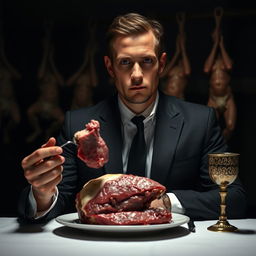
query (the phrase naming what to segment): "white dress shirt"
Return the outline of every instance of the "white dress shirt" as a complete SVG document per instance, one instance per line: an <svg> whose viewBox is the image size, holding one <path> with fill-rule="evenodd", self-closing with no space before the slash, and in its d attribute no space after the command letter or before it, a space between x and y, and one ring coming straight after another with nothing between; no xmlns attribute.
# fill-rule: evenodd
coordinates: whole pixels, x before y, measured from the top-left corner
<svg viewBox="0 0 256 256"><path fill-rule="evenodd" d="M123 172L126 173L129 153L132 141L135 135L137 130L136 125L130 120L136 115L130 110L129 110L121 100L118 96L118 103L120 111L122 124L122 135L124 143L123 144L122 154L123 168ZM155 129L156 117L156 111L159 99L159 95L158 93L156 99L143 113L139 114L145 116L144 123L144 133L147 149L146 170L146 177L150 178L151 174L151 168L153 152L154 133ZM31 208L31 214L36 218L40 218L46 214L52 209L55 204L57 200L58 194L58 190L53 199L53 203L47 211L43 212L36 212L36 203L31 189L29 197ZM184 209L174 193L167 193L171 201L172 207L172 212L180 213L184 213Z"/></svg>

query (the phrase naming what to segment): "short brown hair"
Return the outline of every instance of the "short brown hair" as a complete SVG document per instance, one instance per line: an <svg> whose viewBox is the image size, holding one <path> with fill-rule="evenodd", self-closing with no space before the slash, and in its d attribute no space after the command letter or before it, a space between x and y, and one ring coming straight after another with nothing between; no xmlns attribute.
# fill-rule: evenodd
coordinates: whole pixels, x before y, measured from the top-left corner
<svg viewBox="0 0 256 256"><path fill-rule="evenodd" d="M156 39L156 46L155 51L159 57L163 50L163 45L162 41L163 33L163 28L161 24L156 20L147 18L139 14L135 13L129 13L127 14L118 16L114 19L109 28L106 35L107 45L107 53L110 58L114 57L113 56L113 49L112 45L114 40L119 36L125 36L136 35L144 33L150 31L152 31Z"/></svg>

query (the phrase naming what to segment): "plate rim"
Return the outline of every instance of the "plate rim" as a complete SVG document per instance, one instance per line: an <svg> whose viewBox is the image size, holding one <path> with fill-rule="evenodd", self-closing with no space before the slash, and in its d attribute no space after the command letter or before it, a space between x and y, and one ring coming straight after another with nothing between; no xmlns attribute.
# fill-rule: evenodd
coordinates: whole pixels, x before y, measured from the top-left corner
<svg viewBox="0 0 256 256"><path fill-rule="evenodd" d="M170 223L157 224L147 225L107 225L89 224L75 223L74 221L78 219L78 214L79 213L75 212L74 213L70 213L61 215L55 218L55 219L58 223L68 227L74 228L82 230L88 231L115 232L132 232L151 231L155 231L165 229L172 228L188 223L190 219L189 217L183 214L177 213L172 213L172 220L174 220Z"/></svg>

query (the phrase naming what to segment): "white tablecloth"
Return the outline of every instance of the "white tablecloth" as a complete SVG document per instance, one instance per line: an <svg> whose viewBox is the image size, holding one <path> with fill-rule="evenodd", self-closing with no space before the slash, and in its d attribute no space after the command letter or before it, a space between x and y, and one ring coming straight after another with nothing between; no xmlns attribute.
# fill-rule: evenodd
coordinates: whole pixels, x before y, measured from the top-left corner
<svg viewBox="0 0 256 256"><path fill-rule="evenodd" d="M207 227L217 222L215 221L205 221L195 222L196 228L196 233L190 233L186 225L156 232L148 232L127 234L121 233L94 233L66 227L53 220L45 225L39 225L37 224L20 226L15 218L0 218L0 256L74 256L78 255L89 256L141 256L145 255L150 256L171 256L188 255L219 256L223 255L242 256L256 256L256 219L229 220L229 222L239 228L239 231L235 233L224 233L207 231Z"/></svg>

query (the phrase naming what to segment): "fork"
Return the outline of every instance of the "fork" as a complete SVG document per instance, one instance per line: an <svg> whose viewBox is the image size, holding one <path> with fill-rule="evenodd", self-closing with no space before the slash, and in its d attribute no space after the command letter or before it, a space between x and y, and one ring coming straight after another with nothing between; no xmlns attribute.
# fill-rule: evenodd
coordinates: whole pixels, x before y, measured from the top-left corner
<svg viewBox="0 0 256 256"><path fill-rule="evenodd" d="M60 145L61 148L65 147L67 145L72 144L77 146L77 144L73 141L66 141L64 144Z"/></svg>

